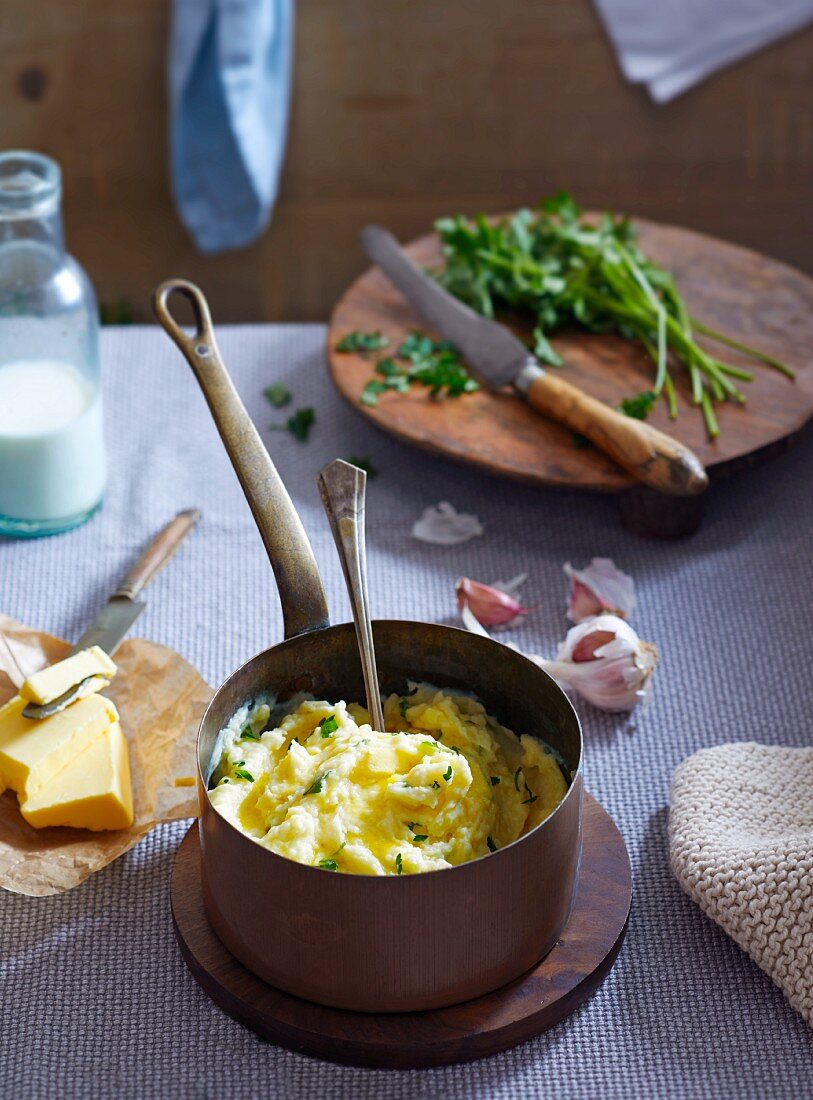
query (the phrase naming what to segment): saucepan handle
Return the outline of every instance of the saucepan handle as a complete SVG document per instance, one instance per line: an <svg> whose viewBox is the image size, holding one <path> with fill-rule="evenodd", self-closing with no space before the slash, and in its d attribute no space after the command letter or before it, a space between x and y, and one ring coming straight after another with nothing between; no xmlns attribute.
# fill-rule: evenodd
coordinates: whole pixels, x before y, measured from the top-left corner
<svg viewBox="0 0 813 1100"><path fill-rule="evenodd" d="M152 304L158 321L187 359L202 390L254 517L273 568L282 606L285 638L329 625L326 597L313 552L299 517L280 477L224 366L215 340L209 307L202 292L194 283L178 278L164 281L153 291ZM196 330L190 336L178 323L168 307L173 294L179 294L191 304Z"/></svg>

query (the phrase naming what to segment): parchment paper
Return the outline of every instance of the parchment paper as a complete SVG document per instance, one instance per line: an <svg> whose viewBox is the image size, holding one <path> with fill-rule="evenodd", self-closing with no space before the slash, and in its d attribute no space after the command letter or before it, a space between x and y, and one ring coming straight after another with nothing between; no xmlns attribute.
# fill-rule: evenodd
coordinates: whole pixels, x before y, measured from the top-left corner
<svg viewBox="0 0 813 1100"><path fill-rule="evenodd" d="M21 817L15 792L8 791L0 797L0 887L18 893L35 896L53 895L73 888L138 843L157 823L197 816L196 786L175 786L175 779L196 775L195 742L199 720L213 693L194 667L171 649L138 638L125 641L114 653L118 674L103 694L114 701L119 710L130 757L135 820L131 829L98 833L61 827L33 829ZM64 641L0 615L0 706L7 701L27 675L64 657L71 647Z"/></svg>

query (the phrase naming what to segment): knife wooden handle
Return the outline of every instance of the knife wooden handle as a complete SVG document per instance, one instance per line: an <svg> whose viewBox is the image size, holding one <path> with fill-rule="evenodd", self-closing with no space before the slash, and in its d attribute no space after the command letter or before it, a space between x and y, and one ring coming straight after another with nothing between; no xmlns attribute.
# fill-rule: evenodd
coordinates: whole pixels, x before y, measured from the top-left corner
<svg viewBox="0 0 813 1100"><path fill-rule="evenodd" d="M115 592L114 596L134 599L149 582L165 567L186 537L192 530L200 518L200 511L196 509L189 509L180 512L165 526L151 542L128 573L125 579Z"/></svg>
<svg viewBox="0 0 813 1100"><path fill-rule="evenodd" d="M704 491L709 486L708 477L702 463L690 449L673 438L641 421L628 417L582 391L550 371L535 370L529 385L520 387L530 404L541 413L582 434L642 482L662 493L679 496L690 496Z"/></svg>

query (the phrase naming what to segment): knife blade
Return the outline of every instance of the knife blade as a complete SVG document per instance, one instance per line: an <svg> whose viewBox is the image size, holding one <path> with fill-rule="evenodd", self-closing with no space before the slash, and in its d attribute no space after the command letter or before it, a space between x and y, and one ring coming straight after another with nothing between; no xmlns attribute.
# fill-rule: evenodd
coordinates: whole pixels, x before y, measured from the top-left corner
<svg viewBox="0 0 813 1100"><path fill-rule="evenodd" d="M146 607L146 603L135 598L143 589L166 565L201 517L198 509L189 509L179 513L153 539L119 586L70 651L69 656L95 645L111 655ZM26 718L41 720L57 713L82 696L96 677L90 676L74 685L61 695L46 704L27 704L22 713Z"/></svg>
<svg viewBox="0 0 813 1100"><path fill-rule="evenodd" d="M585 436L641 481L661 492L673 495L693 495L708 488L708 477L699 459L688 447L650 425L627 417L577 388L563 378L545 370L526 346L505 326L480 315L454 297L416 265L387 230L377 226L367 226L360 232L360 242L365 252L428 323L455 346L477 379L495 390L508 384L539 412Z"/></svg>
<svg viewBox="0 0 813 1100"><path fill-rule="evenodd" d="M146 602L134 600L127 596L113 595L107 602L71 650L70 656L92 646L97 645L110 655L124 638L136 620L146 607Z"/></svg>
<svg viewBox="0 0 813 1100"><path fill-rule="evenodd" d="M360 240L367 257L378 266L428 323L454 344L478 378L495 390L512 382L529 362L541 368L526 346L506 327L482 316L443 289L435 280L421 270L404 251L390 232L378 226L368 226L361 231Z"/></svg>

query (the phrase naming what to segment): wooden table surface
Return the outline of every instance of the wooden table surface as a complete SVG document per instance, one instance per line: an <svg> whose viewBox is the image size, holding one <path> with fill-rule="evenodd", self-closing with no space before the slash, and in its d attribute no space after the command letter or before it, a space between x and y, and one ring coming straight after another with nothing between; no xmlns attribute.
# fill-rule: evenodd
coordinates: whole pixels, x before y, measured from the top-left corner
<svg viewBox="0 0 813 1100"><path fill-rule="evenodd" d="M67 237L71 250L87 267L104 302L126 297L140 320L149 320L148 293L163 278L180 274L200 282L210 298L216 320L324 320L338 295L365 266L355 234L369 220L388 225L402 240L419 236L442 213L508 209L535 201L564 185L588 207L611 207L713 233L810 270L813 266L813 113L810 109L813 28L735 65L664 108L653 105L643 90L624 82L591 0L445 0L311 0L297 5L295 80L289 146L280 199L270 231L255 247L214 258L197 255L172 208L168 177L165 68L170 4L165 0L5 0L0 28L0 102L5 147L34 147L57 157L65 171Z"/></svg>

